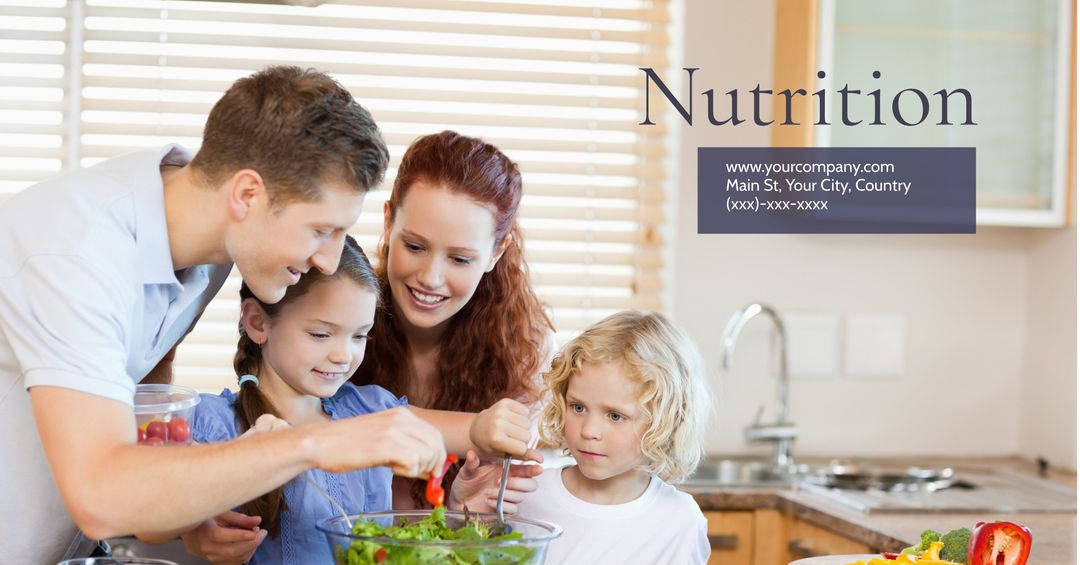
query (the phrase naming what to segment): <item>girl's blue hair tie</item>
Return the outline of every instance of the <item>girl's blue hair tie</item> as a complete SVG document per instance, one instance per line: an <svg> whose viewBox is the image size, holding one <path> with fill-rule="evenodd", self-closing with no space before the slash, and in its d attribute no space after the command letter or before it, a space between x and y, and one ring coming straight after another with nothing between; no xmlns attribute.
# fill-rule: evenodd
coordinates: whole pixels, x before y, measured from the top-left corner
<svg viewBox="0 0 1080 565"><path fill-rule="evenodd" d="M245 382L252 382L257 388L259 385L259 379L255 376L251 374L245 374L239 378L239 386L242 388Z"/></svg>

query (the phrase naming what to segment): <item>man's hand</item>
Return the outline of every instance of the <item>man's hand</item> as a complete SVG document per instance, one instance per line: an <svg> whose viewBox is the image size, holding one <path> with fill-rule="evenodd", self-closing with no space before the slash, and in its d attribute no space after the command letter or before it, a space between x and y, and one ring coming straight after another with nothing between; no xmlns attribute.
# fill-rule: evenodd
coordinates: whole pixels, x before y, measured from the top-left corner
<svg viewBox="0 0 1080 565"><path fill-rule="evenodd" d="M320 455L318 467L329 472L340 472L360 468L389 466L397 476L426 479L433 474L441 474L446 452L442 434L433 426L403 407L397 407L392 409L335 421L330 425L321 427L317 433L318 443L324 448L317 450Z"/></svg>
<svg viewBox="0 0 1080 565"><path fill-rule="evenodd" d="M448 505L451 510L461 510L464 505L471 511L495 513L500 484L502 469L501 461L481 464L475 452L468 451L466 460L451 487ZM504 496L504 513L513 514L517 512L517 504L523 501L529 493L535 491L539 486L534 477L538 476L544 471L540 465L512 464ZM542 455L531 449L529 460L542 462Z"/></svg>
<svg viewBox="0 0 1080 565"><path fill-rule="evenodd" d="M197 527L181 536L189 553L204 559L216 565L241 565L248 562L269 532L257 526L261 521L261 516L252 516L230 511L200 523Z"/></svg>

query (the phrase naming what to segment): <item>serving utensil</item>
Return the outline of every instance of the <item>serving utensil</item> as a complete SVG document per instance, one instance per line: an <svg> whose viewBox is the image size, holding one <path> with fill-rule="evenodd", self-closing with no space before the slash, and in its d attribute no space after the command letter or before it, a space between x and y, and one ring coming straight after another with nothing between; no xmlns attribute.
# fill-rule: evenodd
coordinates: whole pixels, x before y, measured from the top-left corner
<svg viewBox="0 0 1080 565"><path fill-rule="evenodd" d="M322 495L325 499L329 501L333 508L338 511L341 515L350 532L353 530L353 524L345 510L332 496L315 481L305 472L301 476Z"/></svg>
<svg viewBox="0 0 1080 565"><path fill-rule="evenodd" d="M500 485L496 505L496 511L497 521L492 533L499 535L509 533L509 528L506 523L503 508L505 492L511 465L511 457L508 455L504 457Z"/></svg>

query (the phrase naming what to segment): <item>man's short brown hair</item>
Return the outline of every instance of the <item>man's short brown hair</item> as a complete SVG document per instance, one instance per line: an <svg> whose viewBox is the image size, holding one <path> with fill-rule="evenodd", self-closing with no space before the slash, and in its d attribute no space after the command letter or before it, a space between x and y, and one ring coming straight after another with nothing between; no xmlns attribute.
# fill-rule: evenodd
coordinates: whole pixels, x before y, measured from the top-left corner
<svg viewBox="0 0 1080 565"><path fill-rule="evenodd" d="M326 182L341 182L363 193L382 182L390 158L385 143L369 112L357 103L345 88L323 72L291 66L272 66L235 82L214 106L206 122L202 146L190 164L210 184L217 186L239 170L249 168L259 172L267 186L272 204L281 204L293 200L312 201L321 198L320 185Z"/></svg>

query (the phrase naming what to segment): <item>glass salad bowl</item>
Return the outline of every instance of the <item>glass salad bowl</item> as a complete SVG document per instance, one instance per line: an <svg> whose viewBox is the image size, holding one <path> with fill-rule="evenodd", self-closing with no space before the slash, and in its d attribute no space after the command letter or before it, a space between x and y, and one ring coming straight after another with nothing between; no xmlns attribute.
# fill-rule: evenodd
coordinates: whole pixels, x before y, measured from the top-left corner
<svg viewBox="0 0 1080 565"><path fill-rule="evenodd" d="M511 532L500 536L495 529L496 518L494 514L451 512L441 507L434 510L404 510L370 513L327 519L317 526L325 535L338 565L411 565L415 564L480 565L539 565L544 563L548 544L562 534L562 527L544 521L507 517L505 521Z"/></svg>

